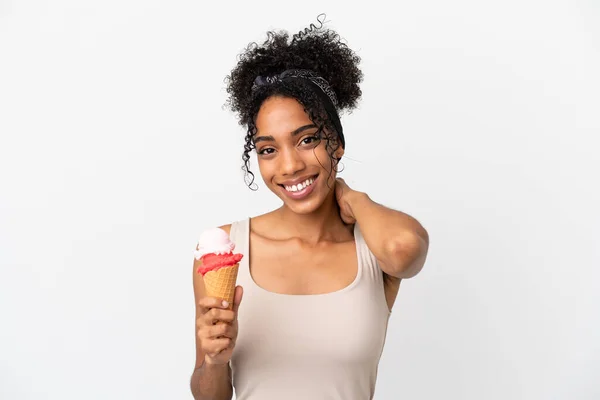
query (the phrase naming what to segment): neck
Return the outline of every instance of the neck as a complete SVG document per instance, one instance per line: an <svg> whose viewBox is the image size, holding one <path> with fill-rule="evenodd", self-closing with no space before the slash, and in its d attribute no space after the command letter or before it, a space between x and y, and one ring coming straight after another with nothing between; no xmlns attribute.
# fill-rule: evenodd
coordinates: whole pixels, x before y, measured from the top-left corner
<svg viewBox="0 0 600 400"><path fill-rule="evenodd" d="M300 239L311 244L315 244L324 240L330 240L334 241L350 229L345 225L340 216L339 206L335 197L335 192L332 190L328 195L321 207L309 214L297 214L284 205L278 211L280 222L282 227L286 227L286 234Z"/></svg>

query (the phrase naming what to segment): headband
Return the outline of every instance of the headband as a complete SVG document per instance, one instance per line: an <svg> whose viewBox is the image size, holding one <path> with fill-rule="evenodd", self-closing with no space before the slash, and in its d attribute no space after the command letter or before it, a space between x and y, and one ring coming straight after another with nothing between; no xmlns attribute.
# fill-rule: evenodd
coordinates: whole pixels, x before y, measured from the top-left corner
<svg viewBox="0 0 600 400"><path fill-rule="evenodd" d="M310 86L321 100L328 115L339 137L342 148L345 148L345 140L342 127L336 107L338 103L335 93L329 84L325 79L314 72L309 70L289 69L277 75L264 77L262 76L257 76L252 87L253 92L259 87L281 83L288 80L301 80Z"/></svg>

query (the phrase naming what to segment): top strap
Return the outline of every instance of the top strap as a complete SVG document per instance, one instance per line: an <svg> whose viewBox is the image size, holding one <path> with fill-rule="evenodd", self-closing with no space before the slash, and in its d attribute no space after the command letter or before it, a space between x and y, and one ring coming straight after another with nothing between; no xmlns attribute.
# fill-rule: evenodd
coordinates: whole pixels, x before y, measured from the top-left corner
<svg viewBox="0 0 600 400"><path fill-rule="evenodd" d="M358 264L363 266L363 276L375 283L379 284L383 284L383 273L376 258L369 248L363 236L358 223L355 224L354 232L356 245L358 249L357 253L360 259Z"/></svg>
<svg viewBox="0 0 600 400"><path fill-rule="evenodd" d="M235 252L240 253L247 255L248 235L248 231L249 217L247 219L236 221L231 224L230 235L230 239L235 245Z"/></svg>

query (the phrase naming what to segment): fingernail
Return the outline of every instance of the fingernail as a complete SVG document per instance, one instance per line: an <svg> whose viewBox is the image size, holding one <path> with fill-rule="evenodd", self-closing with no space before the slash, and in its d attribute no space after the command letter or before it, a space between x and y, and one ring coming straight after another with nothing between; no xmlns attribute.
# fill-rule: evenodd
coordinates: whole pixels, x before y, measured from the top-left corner
<svg viewBox="0 0 600 400"><path fill-rule="evenodd" d="M230 305L229 304L227 301L223 300L222 302L222 306L226 308Z"/></svg>

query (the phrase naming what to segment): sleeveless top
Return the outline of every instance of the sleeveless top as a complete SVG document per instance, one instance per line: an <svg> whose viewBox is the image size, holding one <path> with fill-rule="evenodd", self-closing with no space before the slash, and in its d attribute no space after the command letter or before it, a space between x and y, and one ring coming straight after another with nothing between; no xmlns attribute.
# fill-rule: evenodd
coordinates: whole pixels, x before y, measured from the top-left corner
<svg viewBox="0 0 600 400"><path fill-rule="evenodd" d="M280 294L268 291L257 285L250 274L249 258L250 218L232 223L230 237L236 246L236 251L244 255L239 268L237 284L243 286L244 294L238 316L238 338L232 355L231 364L236 400L365 400L373 398L379 361L384 347L390 313L385 299L383 276L375 258L367 246L356 223L354 231L358 264L356 279L348 286L332 293L312 295L300 295Z"/></svg>

